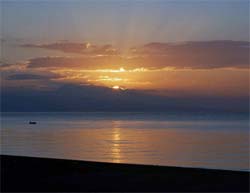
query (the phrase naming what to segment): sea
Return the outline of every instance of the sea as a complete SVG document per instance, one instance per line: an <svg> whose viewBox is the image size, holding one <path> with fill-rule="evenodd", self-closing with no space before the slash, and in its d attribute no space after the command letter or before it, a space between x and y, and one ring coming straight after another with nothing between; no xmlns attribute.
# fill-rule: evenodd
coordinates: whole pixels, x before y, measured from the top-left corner
<svg viewBox="0 0 250 193"><path fill-rule="evenodd" d="M250 171L249 158L250 151L249 148L249 119L247 115L195 114L189 113L185 114L175 113L172 114L159 112L154 113L132 112L70 112L72 113L50 112L30 113L1 113L1 131L0 129L1 155L15 155L40 157L95 161L121 163L146 164L155 165L200 168L225 169L226 170ZM29 124L30 121L34 121L38 124Z"/></svg>

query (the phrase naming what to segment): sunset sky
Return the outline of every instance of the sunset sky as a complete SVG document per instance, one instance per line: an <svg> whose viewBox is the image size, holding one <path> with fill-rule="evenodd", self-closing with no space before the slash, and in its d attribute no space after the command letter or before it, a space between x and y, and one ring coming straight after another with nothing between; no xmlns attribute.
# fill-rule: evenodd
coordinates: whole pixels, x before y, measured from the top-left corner
<svg viewBox="0 0 250 193"><path fill-rule="evenodd" d="M57 0L47 1L15 0L2 2L1 27L2 54L1 61L1 83L4 111L83 111L87 109L100 110L143 110L147 108L155 110L174 109L217 109L243 111L248 107L249 82L249 0L134 0L90 0L76 1Z"/></svg>

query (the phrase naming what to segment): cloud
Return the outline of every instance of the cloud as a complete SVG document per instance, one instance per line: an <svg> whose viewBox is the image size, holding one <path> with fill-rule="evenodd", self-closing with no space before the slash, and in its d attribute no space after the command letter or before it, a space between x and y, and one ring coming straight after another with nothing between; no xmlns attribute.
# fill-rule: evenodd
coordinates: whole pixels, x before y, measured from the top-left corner
<svg viewBox="0 0 250 193"><path fill-rule="evenodd" d="M16 74L10 75L6 78L9 80L49 80L51 79L60 78L61 76L53 74L43 75L35 74L31 74L23 73L21 74Z"/></svg>
<svg viewBox="0 0 250 193"><path fill-rule="evenodd" d="M47 110L60 110L64 111L76 109L78 111L91 110L91 106L95 110L141 110L150 109L164 111L164 108L169 110L182 109L189 109L200 108L193 98L188 102L186 97L204 95L202 107L210 108L208 104L214 106L215 103L209 102L204 97L222 96L227 97L235 96L242 97L249 95L248 90L248 73L245 69L249 69L249 42L221 41L212 41L208 42L188 42L176 44L158 43L152 43L133 49L129 55L99 55L103 50L112 49L108 44L106 47L98 47L92 46L96 52L91 54L75 57L41 57L33 58L25 63L7 64L1 64L0 68L2 75L2 80L3 94L7 102L6 106L7 112L11 107L11 103L15 106L14 110L18 110L18 104L14 101L29 101L31 96L35 96L42 101L43 106L34 103L34 111ZM117 92L107 87L111 87L117 85L127 88L126 92ZM154 89L149 93L138 91L131 91L130 88L145 89ZM219 109L223 109L227 108L221 99L221 104L217 103ZM20 110L28 110L32 111L32 106L28 107L20 106ZM57 101L58 105L51 104L49 97L53 101ZM176 102L175 99L183 95L183 98ZM98 87L93 85L105 85L106 87ZM233 68L234 70L221 69L219 68ZM184 106L178 107L178 104L184 104ZM38 87L40 91L32 89ZM156 96L162 91L161 96ZM83 103L78 107L77 103ZM226 103L230 109L230 103ZM162 90L167 88L168 92ZM68 84L73 82L73 86ZM9 87L15 88L13 91ZM18 90L18 87L23 88Z"/></svg>
<svg viewBox="0 0 250 193"><path fill-rule="evenodd" d="M93 45L89 43L78 43L65 41L61 41L59 42L47 44L25 44L21 45L22 47L41 48L53 50L57 50L68 53L76 53L86 55L100 54L103 55L114 55L118 54L118 52L113 46L108 44L106 45Z"/></svg>
<svg viewBox="0 0 250 193"><path fill-rule="evenodd" d="M1 72L5 71L16 70L21 70L26 68L26 64L24 63L13 63L15 64L7 63L1 63L0 66L0 70Z"/></svg>
<svg viewBox="0 0 250 193"><path fill-rule="evenodd" d="M112 67L116 66L110 62L119 58L117 57L110 57L103 56L99 57L44 57L34 58L29 61L27 67L30 68L78 68L85 69L106 68Z"/></svg>
<svg viewBox="0 0 250 193"><path fill-rule="evenodd" d="M61 84L56 89L48 90L43 90L32 87L34 88L7 87L3 88L1 104L2 108L2 111L19 111L24 112L35 111L39 112L46 111L100 111L131 111L150 112L154 111L175 112L189 112L187 113L196 112L200 113L203 112L221 112L228 113L232 112L237 113L241 112L248 113L248 98L242 98L239 100L226 98L208 98L204 97L196 98L182 96L178 98L164 97L151 94L142 91L130 90L115 90L105 87L89 85Z"/></svg>
<svg viewBox="0 0 250 193"><path fill-rule="evenodd" d="M110 69L119 69L121 66L127 70L139 69L154 70L165 70L166 68L181 69L204 69L227 68L237 68L244 69L249 68L249 42L237 41L210 41L206 42L190 42L170 44L171 43L152 43L133 49L129 55L100 55L104 50L114 49L109 45L102 47L95 48L91 55L87 55L83 57L43 57L31 59L28 64L28 68L61 68L65 67L72 68L79 68L83 70Z"/></svg>
<svg viewBox="0 0 250 193"><path fill-rule="evenodd" d="M205 41L203 42L195 42L173 43L150 43L136 49L133 49L133 53L136 55L144 55L148 60L148 64L150 64L154 61L156 65L154 66L162 67L166 66L170 67L181 68L204 69L221 68L249 68L249 50L250 46L249 42L243 41Z"/></svg>

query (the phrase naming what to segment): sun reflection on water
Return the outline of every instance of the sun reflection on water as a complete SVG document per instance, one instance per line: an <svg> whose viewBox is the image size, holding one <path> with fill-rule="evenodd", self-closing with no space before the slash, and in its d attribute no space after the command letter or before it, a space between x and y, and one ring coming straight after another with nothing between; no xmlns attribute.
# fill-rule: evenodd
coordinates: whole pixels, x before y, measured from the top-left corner
<svg viewBox="0 0 250 193"><path fill-rule="evenodd" d="M112 144L111 148L112 154L112 158L113 162L120 163L121 161L122 156L121 155L121 149L120 145L121 137L121 133L119 125L119 121L115 121L113 122L112 135Z"/></svg>

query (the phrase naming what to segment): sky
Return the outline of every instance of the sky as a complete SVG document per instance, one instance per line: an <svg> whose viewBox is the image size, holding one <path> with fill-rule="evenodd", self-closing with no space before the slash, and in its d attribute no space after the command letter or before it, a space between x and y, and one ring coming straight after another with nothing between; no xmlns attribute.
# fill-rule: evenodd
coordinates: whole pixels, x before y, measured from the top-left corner
<svg viewBox="0 0 250 193"><path fill-rule="evenodd" d="M249 1L247 0L181 0L134 0L94 0L72 1L58 0L46 1L19 0L17 1L3 1L2 6L3 11L2 15L3 19L3 37L9 37L22 38L27 40L42 41L69 40L87 40L96 43L128 44L133 47L135 44L155 41L164 42L210 40L241 40L248 41L249 19Z"/></svg>
<svg viewBox="0 0 250 193"><path fill-rule="evenodd" d="M73 0L40 0L36 1L28 0L3 0L1 4L1 63L0 67L2 96L4 100L4 111L84 111L84 109L107 110L141 110L150 109L159 110L208 109L246 111L248 105L249 87L249 0L134 0L85 0L81 1ZM50 100L58 101L58 104L51 105ZM58 100L59 96L69 100ZM80 108L76 103L83 103ZM24 101L35 101L29 104Z"/></svg>

